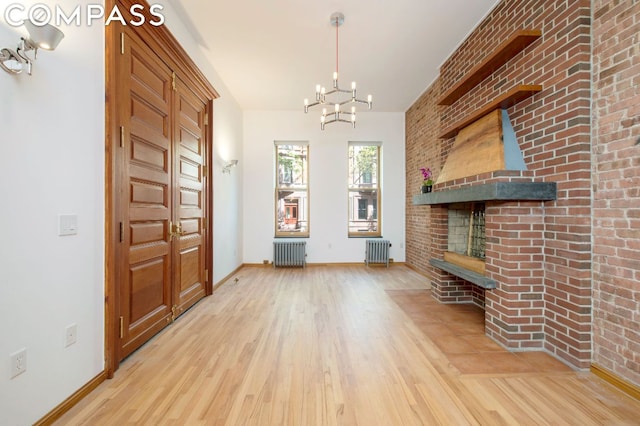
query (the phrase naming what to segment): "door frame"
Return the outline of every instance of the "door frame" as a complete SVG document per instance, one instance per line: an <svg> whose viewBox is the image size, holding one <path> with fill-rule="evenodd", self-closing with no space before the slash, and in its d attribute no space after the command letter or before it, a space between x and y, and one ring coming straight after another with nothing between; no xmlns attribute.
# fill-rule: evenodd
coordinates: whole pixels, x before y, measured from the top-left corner
<svg viewBox="0 0 640 426"><path fill-rule="evenodd" d="M122 24L115 22L105 26L105 209L105 371L107 378L112 378L120 363L119 350L119 328L118 313L119 293L118 289L119 275L117 261L120 255L119 202L119 176L121 172L121 165L118 160L118 150L120 146L120 134L117 119L117 88L116 81L123 76L118 76L117 57L120 52L120 35L123 29ZM155 53L173 69L180 72L181 78L190 85L198 88L208 100L207 136L209 140L205 161L207 166L206 170L207 200L205 217L206 229L206 268L209 272L209 278L206 283L206 294L211 295L213 287L211 280L213 268L213 182L212 177L213 125L213 100L220 96L175 38L165 26L142 25L137 27L129 26ZM132 5L142 4L146 7L136 12L145 14L146 23L158 19L149 14L149 4L144 0L105 0L105 10L112 10L116 4L127 21L132 17L128 14Z"/></svg>

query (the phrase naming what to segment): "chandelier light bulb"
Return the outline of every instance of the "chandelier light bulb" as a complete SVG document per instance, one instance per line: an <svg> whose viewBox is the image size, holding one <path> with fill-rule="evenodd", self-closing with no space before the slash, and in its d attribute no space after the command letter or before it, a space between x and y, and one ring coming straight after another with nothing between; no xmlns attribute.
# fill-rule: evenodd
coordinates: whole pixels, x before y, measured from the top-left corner
<svg viewBox="0 0 640 426"><path fill-rule="evenodd" d="M356 114L356 109L353 105L349 114L347 107L341 112L341 105L352 103L352 104L361 103L366 104L370 110L372 106L372 95L368 96L367 100L357 99L356 94L356 82L352 81L350 91L339 88L338 77L339 68L338 63L339 55L338 32L339 27L344 23L344 14L337 12L331 15L330 20L331 25L336 27L336 65L333 74L333 87L328 91L320 85L316 85L316 102L310 103L305 98L304 109L306 114L309 108L315 107L317 105L326 105L334 107L334 115L329 119L326 118L327 111L326 107L322 109L321 124L321 129L324 130L324 125L336 122L341 122L352 123L355 128ZM350 97L344 100L345 96ZM343 99L340 99L341 95Z"/></svg>

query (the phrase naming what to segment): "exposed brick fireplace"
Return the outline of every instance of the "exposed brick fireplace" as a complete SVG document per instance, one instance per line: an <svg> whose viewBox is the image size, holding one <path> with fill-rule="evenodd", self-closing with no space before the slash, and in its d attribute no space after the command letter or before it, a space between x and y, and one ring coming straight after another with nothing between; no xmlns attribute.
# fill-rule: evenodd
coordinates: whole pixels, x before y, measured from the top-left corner
<svg viewBox="0 0 640 426"><path fill-rule="evenodd" d="M406 113L407 264L427 276L434 297L444 303L475 303L485 307L485 332L511 350L545 350L577 368L589 368L591 359L591 171L591 72L590 1L529 1L505 0L496 7L440 68L440 76ZM454 146L458 129L492 109L501 107L508 115L526 168L522 170L499 170L435 182L432 194L418 194L421 180L419 167L431 167L436 178L442 174ZM484 201L485 211L485 286L474 284L475 275L461 277L441 267L457 270L443 263L445 252L449 251L449 206ZM498 64L456 93L456 87L512 35L524 30L524 42L519 46L522 50ZM509 197L511 184L555 185L555 198Z"/></svg>
<svg viewBox="0 0 640 426"><path fill-rule="evenodd" d="M525 172L494 172L486 181L471 186L472 191L464 190L443 190L437 193L414 195L414 204L429 205L431 209L431 219L430 228L435 239L442 241L442 245L433 247L430 262L434 269L431 281L433 296L443 303L473 303L484 308L486 333L508 348L520 350L543 347L544 337L544 202L556 199L556 183L535 182L525 177ZM473 220L480 216L484 225L484 250L482 254L473 252ZM459 262L454 258L447 262L447 254L452 252L466 255L471 263ZM483 271L474 270L473 262L484 260ZM500 192L494 188L507 188Z"/></svg>

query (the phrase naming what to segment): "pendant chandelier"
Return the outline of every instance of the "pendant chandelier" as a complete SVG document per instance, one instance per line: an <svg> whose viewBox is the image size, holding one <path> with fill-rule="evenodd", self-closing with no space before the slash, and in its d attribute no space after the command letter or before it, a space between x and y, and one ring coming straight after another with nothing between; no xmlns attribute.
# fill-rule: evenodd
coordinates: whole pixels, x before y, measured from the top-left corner
<svg viewBox="0 0 640 426"><path fill-rule="evenodd" d="M310 108L319 105L323 105L322 113L320 118L321 130L324 130L326 124L340 122L351 123L355 128L356 118L356 108L354 104L348 109L344 105L361 103L367 105L370 110L372 107L372 95L368 95L367 101L356 98L356 82L351 82L351 90L340 89L338 81L339 60L338 27L344 23L344 15L339 12L331 14L330 21L336 28L336 67L333 76L333 90L327 91L321 84L316 85L315 102L309 104L309 99L304 99L304 110L306 114ZM348 98L341 101L340 94L349 94ZM332 102L330 98L334 99Z"/></svg>

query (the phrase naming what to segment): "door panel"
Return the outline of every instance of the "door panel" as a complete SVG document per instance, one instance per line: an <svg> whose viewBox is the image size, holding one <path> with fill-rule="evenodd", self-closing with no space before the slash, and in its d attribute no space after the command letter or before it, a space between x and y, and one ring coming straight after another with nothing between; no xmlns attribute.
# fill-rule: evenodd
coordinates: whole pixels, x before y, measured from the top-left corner
<svg viewBox="0 0 640 426"><path fill-rule="evenodd" d="M123 147L123 165L121 206L124 231L120 280L120 314L122 318L120 359L124 358L167 324L171 318L172 296L172 253L169 224L172 216L171 178L172 174L171 150L172 72L133 36L127 35L121 66L128 70L128 79L122 83L121 121L128 134Z"/></svg>
<svg viewBox="0 0 640 426"><path fill-rule="evenodd" d="M212 102L219 95L166 27L134 26L113 22L105 28L106 142L105 210L106 216L106 265L105 314L106 318L105 359L107 376L111 377L122 360L173 320L179 312L177 303L184 309L213 290L207 279L212 260L211 232L211 198L205 196L209 185L205 163L211 160L212 131L206 123L211 122ZM119 6L128 21L133 0L107 0L109 7Z"/></svg>
<svg viewBox="0 0 640 426"><path fill-rule="evenodd" d="M178 186L175 196L177 207L177 220L180 225L181 233L179 237L176 251L175 272L176 286L174 294L179 313L182 313L206 294L205 266L206 240L203 227L206 210L206 184L204 170L207 138L206 125L207 102L178 79L177 83L175 149L175 158L179 165L176 178Z"/></svg>
<svg viewBox="0 0 640 426"><path fill-rule="evenodd" d="M150 315L154 314L158 307L162 307L163 299L164 271L165 267L163 259L154 258L146 262L139 262L130 268L131 274L131 286L134 302L131 307L130 314L131 323L134 325Z"/></svg>

